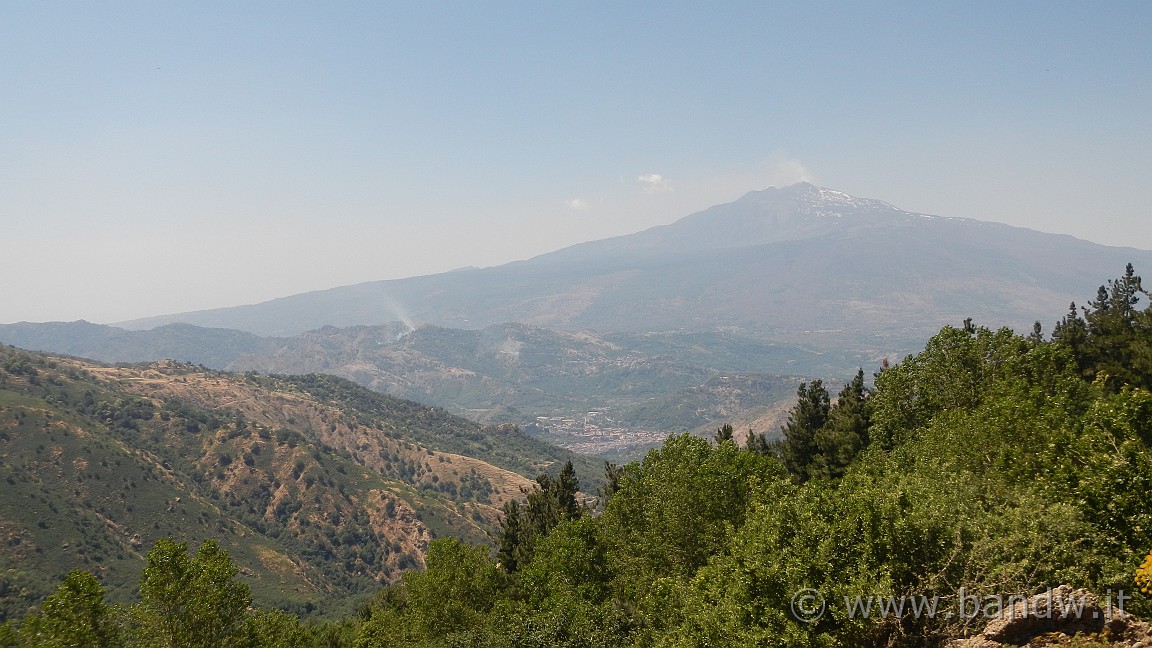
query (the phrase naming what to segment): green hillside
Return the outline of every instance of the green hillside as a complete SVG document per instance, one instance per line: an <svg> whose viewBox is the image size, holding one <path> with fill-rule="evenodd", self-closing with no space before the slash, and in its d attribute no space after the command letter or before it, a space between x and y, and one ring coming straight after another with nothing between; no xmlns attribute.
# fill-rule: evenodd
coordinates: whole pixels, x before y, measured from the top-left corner
<svg viewBox="0 0 1152 648"><path fill-rule="evenodd" d="M604 335L588 332L565 332L517 323L496 324L477 331L424 325L410 331L398 324L342 328L325 327L289 338L261 338L237 331L172 324L145 331L130 331L84 322L0 325L0 340L17 346L113 362L187 360L214 368L270 374L325 374L341 376L379 392L444 408L457 415L487 423L511 423L530 430L549 443L581 448L583 452L634 458L667 435L735 416L733 405L742 401L753 407L790 401L794 378L768 376L764 372L794 376L838 374L875 361L884 354L822 351L736 332L623 334ZM582 435L541 423L541 418L580 420L592 411L612 422L611 434ZM731 388L716 388L721 382L741 383L738 396ZM635 431L646 435L640 441L628 438Z"/></svg>
<svg viewBox="0 0 1152 648"><path fill-rule="evenodd" d="M919 353L877 368L873 388L861 370L836 391L819 379L799 384L779 439L748 433L738 445L730 426L717 431L715 440L677 434L636 462L607 469L595 510L582 500L577 472L569 465L516 492L475 486L484 472L461 457L398 440L385 419L418 428L453 420L432 409L397 403L333 378L243 378L185 366L105 367L13 351L4 351L4 471L16 497L5 511L5 603L13 615L48 573L50 560L73 560L108 580L129 570L134 542L110 515L120 507L148 507L156 531L214 530L221 543L205 542L191 558L187 546L157 537L140 577L141 601L129 607L108 608L96 578L75 571L19 625L0 623L0 645L331 646L366 648L401 646L760 646L1132 648L1152 643L1152 536L1152 309L1135 307L1148 296L1131 266L1083 309L1072 308L1047 337L1039 325L1027 336L972 324L942 328ZM274 578L321 588L351 602L359 577L373 576L375 595L354 614L324 626L302 624L297 616L249 609L248 588L264 592ZM436 521L453 534L357 537L353 520L363 509L371 529L384 519ZM388 581L380 553L411 557L408 548L424 549L424 567ZM264 554L298 556L303 578L251 568ZM499 503L495 545L470 540L465 510L476 524ZM267 514L267 479L279 493L296 492L283 516ZM373 513L373 502L411 507L412 516ZM131 497L132 479L146 480L149 496ZM412 543L384 550L383 537L408 537ZM214 417L201 403L216 403L230 418ZM391 481L382 466L393 466L406 480ZM123 585L107 584L111 597L123 596ZM110 471L88 478L94 462ZM450 475L456 491L439 486Z"/></svg>
<svg viewBox="0 0 1152 648"><path fill-rule="evenodd" d="M879 367L872 388L861 373L831 392L821 380L802 383L777 443L754 434L743 442L678 435L615 474L604 511L597 516L573 506L563 478L549 481L516 505L508 505L496 557L449 539L432 542L425 571L409 574L375 598L357 646L608 646L975 647L1026 646L1136 647L1151 642L1152 581L1152 307L1135 307L1149 296L1130 267L1126 275L1105 285L1084 310L1073 308L1046 337L1039 327L1027 336L972 324L942 328L919 353Z"/></svg>
<svg viewBox="0 0 1152 648"><path fill-rule="evenodd" d="M96 573L114 601L132 600L145 553L159 537L176 537L196 544L214 537L233 555L259 604L304 614L349 612L361 597L419 565L430 540L445 535L486 543L497 522L499 507L540 472L555 470L574 455L534 440L512 428L486 428L429 407L374 393L346 381L323 376L272 378L222 373L170 362L149 365L111 366L0 347L0 476L4 488L0 516L0 617L17 619L75 567ZM575 457L584 475L599 473L596 461Z"/></svg>

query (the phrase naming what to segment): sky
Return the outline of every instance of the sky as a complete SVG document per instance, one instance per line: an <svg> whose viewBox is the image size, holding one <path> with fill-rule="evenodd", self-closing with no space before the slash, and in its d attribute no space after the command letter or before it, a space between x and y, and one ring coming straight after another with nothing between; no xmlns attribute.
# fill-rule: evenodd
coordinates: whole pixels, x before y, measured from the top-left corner
<svg viewBox="0 0 1152 648"><path fill-rule="evenodd" d="M76 320L110 323L146 316L255 302L334 286L506 263L584 241L639 231L764 188L806 181L922 213L995 221L1117 245L1152 249L1152 2L1098 2L610 2L64 2L11 0L0 9L0 322Z"/></svg>

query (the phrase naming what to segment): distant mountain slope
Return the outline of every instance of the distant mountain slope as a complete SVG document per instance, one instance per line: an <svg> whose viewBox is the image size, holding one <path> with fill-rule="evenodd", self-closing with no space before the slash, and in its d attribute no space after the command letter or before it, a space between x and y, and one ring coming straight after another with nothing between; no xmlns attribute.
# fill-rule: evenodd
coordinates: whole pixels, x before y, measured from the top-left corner
<svg viewBox="0 0 1152 648"><path fill-rule="evenodd" d="M82 321L62 322L0 324L0 342L25 349L64 354L106 362L145 362L168 359L205 365L212 368L222 369L238 357L247 354L272 353L281 346L276 338L264 338L247 332L225 329L211 329L180 323L174 323L147 330L130 330Z"/></svg>
<svg viewBox="0 0 1152 648"><path fill-rule="evenodd" d="M297 336L273 355L241 356L229 366L232 370L278 373L330 373L346 377L376 390L424 402L446 406L486 420L507 407L527 413L555 414L594 409L623 410L664 398L674 392L702 385L727 368L719 363L712 366L689 364L672 354L647 354L590 333L569 333L520 324L501 324L478 330L468 330L423 326L393 343L379 327L327 328ZM828 361L824 356L788 347L776 360L783 368L787 352L815 361ZM838 358L850 367L853 360Z"/></svg>
<svg viewBox="0 0 1152 648"><path fill-rule="evenodd" d="M1140 268L1152 267L1152 252L1102 246L1070 237L966 219L927 216L904 211L890 205L802 183L748 194L740 199L636 234L582 244L524 261L496 267L361 284L291 296L259 304L150 318L124 323L127 328L143 329L174 322L243 330L264 335L289 335L327 325L346 326L408 320L462 328L476 328L513 321L569 330L591 329L602 332L703 331L730 329L789 340L822 341L824 335L859 348L915 346L943 325L971 317L989 325L1029 326L1038 315L1055 321L1073 300L1094 292L1096 277L1116 275L1128 261Z"/></svg>
<svg viewBox="0 0 1152 648"><path fill-rule="evenodd" d="M732 402L765 407L793 396L797 379L765 375L847 376L858 367L876 365L880 359L859 354L826 352L721 332L599 335L558 331L513 322L473 330L423 326L406 333L403 324L320 329L289 338L263 338L240 332L175 324L144 331L129 331L83 322L67 323L0 325L0 342L54 352L90 355L107 362L159 360L174 357L222 369L278 374L333 374L384 393L437 406L482 422L521 424L555 442L587 452L612 452L616 458L642 451L669 432L681 432L734 414ZM576 421L593 410L605 426L592 431L562 423L567 432L538 422L537 417ZM712 389L719 379L728 382L725 389Z"/></svg>
<svg viewBox="0 0 1152 648"><path fill-rule="evenodd" d="M49 592L71 568L86 568L101 577L114 601L130 600L146 551L158 537L172 536L196 543L214 536L232 553L261 605L348 614L361 596L420 564L430 538L447 534L483 543L495 526L500 506L530 483L529 477L572 458L587 489L594 492L603 464L539 442L511 428L484 427L427 406L385 396L331 376L267 377L221 373L172 362L116 367L0 347L0 515L0 620L21 615L28 605Z"/></svg>

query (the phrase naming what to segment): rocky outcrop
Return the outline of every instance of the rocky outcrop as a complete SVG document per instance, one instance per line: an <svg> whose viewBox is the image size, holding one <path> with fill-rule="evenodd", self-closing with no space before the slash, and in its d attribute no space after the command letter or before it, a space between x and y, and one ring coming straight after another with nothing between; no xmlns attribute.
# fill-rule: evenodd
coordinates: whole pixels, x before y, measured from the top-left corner
<svg viewBox="0 0 1152 648"><path fill-rule="evenodd" d="M947 644L948 648L997 648L1003 646L1026 646L1039 648L1071 645L1070 640L1074 637L1092 641L1091 646L1104 646L1140 648L1152 648L1152 626L1123 611L1118 600L1107 599L1103 601L1092 592L1063 585L1023 601L1018 601L986 626L982 633L970 638L955 640Z"/></svg>

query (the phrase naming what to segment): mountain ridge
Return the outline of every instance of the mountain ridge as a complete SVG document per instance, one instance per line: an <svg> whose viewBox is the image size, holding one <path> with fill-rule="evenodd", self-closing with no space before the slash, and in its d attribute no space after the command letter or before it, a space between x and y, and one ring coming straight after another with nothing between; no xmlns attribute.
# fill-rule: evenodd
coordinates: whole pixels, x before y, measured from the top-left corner
<svg viewBox="0 0 1152 648"><path fill-rule="evenodd" d="M619 458L643 451L669 433L681 432L733 415L733 402L747 406L768 405L791 397L800 376L839 376L879 362L879 358L858 354L821 352L805 347L721 333L685 335L652 334L603 336L587 332L565 332L519 323L505 323L478 329L454 329L424 324L413 330L398 322L379 326L325 327L288 338L263 338L236 331L172 324L140 332L89 323L0 325L0 342L30 349L92 358L104 362L148 362L173 359L222 370L276 374L332 374L386 394L445 408L455 414L486 423L515 423L560 446ZM596 432L578 422L595 411ZM717 389L716 381L724 377L737 381Z"/></svg>
<svg viewBox="0 0 1152 648"><path fill-rule="evenodd" d="M180 321L201 326L236 329L266 336L287 336L329 325L343 327L395 321L477 329L509 320L568 331L627 332L737 330L793 341L844 344L860 349L911 348L941 326L971 317L990 325L1029 326L1038 312L1054 322L1080 295L1094 293L1091 277L1114 275L1126 263L1152 267L1152 251L1103 246L1071 237L965 218L916 214L882 202L803 183L760 191L634 234L583 243L524 260L492 267L356 284L289 296L256 304L155 317L121 323L124 328L144 329ZM809 333L827 328L829 323L849 334L834 342Z"/></svg>
<svg viewBox="0 0 1152 648"><path fill-rule="evenodd" d="M0 475L6 493L0 503L0 620L23 617L24 607L43 597L72 567L96 571L117 603L129 601L148 546L163 536L200 541L216 537L237 560L259 603L305 613L317 606L324 612L350 614L357 601L421 563L430 540L445 535L489 543L504 503L521 496L533 476L572 460L586 487L593 492L602 472L602 463L542 443L509 426L481 426L432 407L379 394L332 376L277 377L218 372L174 362L114 366L0 346Z"/></svg>

